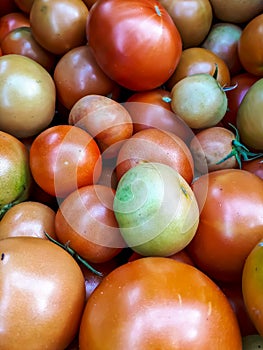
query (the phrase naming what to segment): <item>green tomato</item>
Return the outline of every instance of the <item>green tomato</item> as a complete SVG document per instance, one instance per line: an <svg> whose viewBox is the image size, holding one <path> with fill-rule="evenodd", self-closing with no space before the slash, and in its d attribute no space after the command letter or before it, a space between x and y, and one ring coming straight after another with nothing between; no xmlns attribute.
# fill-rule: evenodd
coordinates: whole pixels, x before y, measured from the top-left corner
<svg viewBox="0 0 263 350"><path fill-rule="evenodd" d="M199 211L197 202L190 186L179 173L169 166L159 163L141 163L126 172L122 177L118 184L114 201L114 212L120 228L122 235L128 246L141 255L150 256L169 256L183 249L191 241L195 234L199 221Z"/></svg>
<svg viewBox="0 0 263 350"><path fill-rule="evenodd" d="M254 350L263 349L263 339L260 335L254 334L256 335L250 335L243 337L242 342L242 349L245 350Z"/></svg>

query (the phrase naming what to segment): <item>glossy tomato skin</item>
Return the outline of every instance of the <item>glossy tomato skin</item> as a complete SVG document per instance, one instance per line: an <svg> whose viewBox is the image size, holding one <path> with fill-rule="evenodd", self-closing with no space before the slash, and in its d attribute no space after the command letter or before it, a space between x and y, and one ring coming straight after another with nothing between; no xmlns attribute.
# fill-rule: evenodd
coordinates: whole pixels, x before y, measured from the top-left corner
<svg viewBox="0 0 263 350"><path fill-rule="evenodd" d="M70 241L70 247L74 249L80 256L92 263L102 263L108 261L117 255L126 244L124 242L120 233L118 225L112 209L113 205L114 191L109 187L96 184L95 185L83 186L77 190L69 194L62 202L56 214L55 223L56 234L60 242L64 244Z"/></svg>
<svg viewBox="0 0 263 350"><path fill-rule="evenodd" d="M47 50L57 55L62 55L71 49L78 46L85 44L86 42L85 30L87 18L89 12L85 4L82 0L34 0L30 13L30 22L33 34L35 38L39 43L42 46Z"/></svg>
<svg viewBox="0 0 263 350"><path fill-rule="evenodd" d="M91 136L85 131L77 127L69 125L57 125L46 129L35 138L30 149L30 166L33 177L37 184L45 191L53 196L64 197L79 187L97 182L101 172L102 164L100 151L97 144Z"/></svg>
<svg viewBox="0 0 263 350"><path fill-rule="evenodd" d="M30 22L28 17L24 14L20 12L11 12L0 18L0 45L5 35L11 31L16 28L27 26L28 27L30 26Z"/></svg>
<svg viewBox="0 0 263 350"><path fill-rule="evenodd" d="M236 318L228 301L221 291L208 277L192 266L167 258L148 257L129 262L119 267L106 276L90 297L85 308L80 327L79 341L81 350L138 349L142 350L159 349L189 350L194 348L198 350L222 349L242 350L240 333Z"/></svg>
<svg viewBox="0 0 263 350"><path fill-rule="evenodd" d="M1 256L0 271L1 286L0 291L1 302L0 306L1 320L1 333L0 338L2 350L16 350L18 344L23 344L24 349L34 349L39 350L47 348L51 350L64 350L77 334L80 321L85 301L85 291L84 278L80 268L74 259L65 251L50 241L33 237L13 237L0 240L0 252Z"/></svg>
<svg viewBox="0 0 263 350"><path fill-rule="evenodd" d="M187 248L190 255L197 267L216 280L228 282L240 281L245 260L253 247L263 236L263 219L262 215L263 205L263 181L255 175L247 171L239 169L225 169L211 172L198 178L192 185L193 190L196 196L200 210L200 222L195 236Z"/></svg>
<svg viewBox="0 0 263 350"><path fill-rule="evenodd" d="M232 76L231 79L230 86L236 87L226 92L228 100L228 109L225 115L222 120L223 125L229 129L229 123L233 124L235 127L236 123L237 112L242 100L250 87L260 78L248 72L243 72Z"/></svg>
<svg viewBox="0 0 263 350"><path fill-rule="evenodd" d="M98 65L88 45L83 45L72 49L62 56L57 63L54 72L54 80L57 88L58 98L63 105L68 109L71 109L76 102L81 98L87 95L94 94L99 94L105 96L113 92L113 90L117 89L117 84L110 79L101 69Z"/></svg>
<svg viewBox="0 0 263 350"><path fill-rule="evenodd" d="M238 43L238 52L241 63L245 70L250 73L258 76L263 78L263 62L262 53L261 49L263 44L263 13L250 20L244 29Z"/></svg>
<svg viewBox="0 0 263 350"><path fill-rule="evenodd" d="M217 55L211 51L205 48L201 47L192 47L183 50L179 63L171 77L168 80L165 85L168 90L172 90L173 86L180 80L190 75L194 74L203 73L207 73L213 76L215 72L217 64L218 70L216 78L221 86L229 86L230 82L230 74L229 69L227 65L224 60Z"/></svg>
<svg viewBox="0 0 263 350"><path fill-rule="evenodd" d="M149 90L160 86L171 76L179 61L182 49L182 43L180 35L173 21L167 12L157 0L148 0L144 1L138 0L104 0L95 3L91 8L89 17L87 23L87 39L98 64L109 77L125 88L132 90Z"/></svg>
<svg viewBox="0 0 263 350"><path fill-rule="evenodd" d="M209 0L194 0L190 1L180 0L160 0L160 2L166 9L172 18L178 29L180 33L182 40L183 44L183 48L199 46L205 38L209 31L212 23L213 17L212 9L211 4Z"/></svg>
<svg viewBox="0 0 263 350"><path fill-rule="evenodd" d="M18 54L29 57L37 62L42 66L49 72L52 73L55 66L56 60L56 56L46 50L40 45L38 43L32 35L32 31L30 27L19 27L6 34L4 38L1 43L1 48L4 55L9 54Z"/></svg>
<svg viewBox="0 0 263 350"><path fill-rule="evenodd" d="M263 274L262 268L263 254L263 249L262 240L254 245L254 246L246 260L243 271L242 276L242 288L244 300L248 313L259 334L262 336L263 334L263 320L262 316L263 302L262 296Z"/></svg>

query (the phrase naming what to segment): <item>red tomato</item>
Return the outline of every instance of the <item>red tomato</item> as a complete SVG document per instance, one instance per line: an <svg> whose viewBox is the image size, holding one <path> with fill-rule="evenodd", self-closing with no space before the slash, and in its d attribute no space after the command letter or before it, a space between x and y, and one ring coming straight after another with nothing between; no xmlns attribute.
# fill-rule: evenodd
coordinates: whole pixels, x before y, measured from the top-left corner
<svg viewBox="0 0 263 350"><path fill-rule="evenodd" d="M255 175L247 171L238 169L227 169L214 171L200 177L193 183L192 187L200 208L200 222L196 234L187 248L190 255L197 267L215 279L222 281L240 281L245 260L254 246L263 236L263 181Z"/></svg>
<svg viewBox="0 0 263 350"><path fill-rule="evenodd" d="M30 27L30 22L28 17L24 14L20 12L13 12L5 15L0 18L0 44L7 33L11 31L16 28L23 27L25 26Z"/></svg>
<svg viewBox="0 0 263 350"><path fill-rule="evenodd" d="M222 122L225 127L229 128L229 123L236 125L236 121L237 113L239 107L248 89L260 78L252 74L245 72L246 73L241 73L237 75L232 76L231 79L230 86L236 86L235 88L228 91L226 91L227 96L228 100L228 109L224 117L223 116Z"/></svg>
<svg viewBox="0 0 263 350"><path fill-rule="evenodd" d="M21 10L25 13L28 13L29 14L34 1L35 0L14 0L15 3L19 8Z"/></svg>
<svg viewBox="0 0 263 350"><path fill-rule="evenodd" d="M38 43L32 35L32 31L30 27L19 27L7 33L1 43L1 48L4 55L9 54L17 54L29 57L30 58L37 62L44 67L47 71L52 72L55 66L56 60L56 56L46 50L40 45Z"/></svg>
<svg viewBox="0 0 263 350"><path fill-rule="evenodd" d="M252 160L248 162L244 162L242 163L242 167L243 169L253 173L262 179L263 179L263 157L259 157L259 158Z"/></svg>
<svg viewBox="0 0 263 350"><path fill-rule="evenodd" d="M125 141L119 151L117 158L117 163L116 172L118 180L130 169L140 163L145 162L156 162L168 165L177 171L188 183L192 182L194 171L194 163L191 152L185 142L179 137L172 133L153 128L147 128L149 129L142 130L136 133L130 138Z"/></svg>
<svg viewBox="0 0 263 350"><path fill-rule="evenodd" d="M124 106L129 112L133 121L134 128L134 133L147 128L155 128L174 133L187 142L193 137L193 133L191 130L182 119L175 115L171 107L171 92L160 88L151 90L138 92L131 95L124 104Z"/></svg>
<svg viewBox="0 0 263 350"><path fill-rule="evenodd" d="M110 78L126 88L132 90L148 90L161 86L171 75L175 69L179 61L182 49L182 43L180 35L173 21L167 12L158 0L104 0L97 2L91 8L87 23L87 38L90 46L99 65Z"/></svg>
<svg viewBox="0 0 263 350"><path fill-rule="evenodd" d="M132 350L137 349L144 350L161 349L188 350L192 349L201 350L222 349L241 350L241 335L235 314L224 294L206 275L191 265L179 262L169 258L149 257L124 264L117 268L107 275L91 295L86 304L80 327L79 342L81 350Z"/></svg>
<svg viewBox="0 0 263 350"><path fill-rule="evenodd" d="M62 56L55 67L54 76L54 80L57 88L58 98L63 105L68 109L71 109L76 102L81 98L87 95L93 94L108 95L114 90L117 89L117 85L101 70L92 54L89 46L83 45L72 49Z"/></svg>
<svg viewBox="0 0 263 350"><path fill-rule="evenodd" d="M85 131L77 127L68 125L57 125L46 129L35 138L30 149L30 168L35 181L42 189L53 196L64 197L75 189L79 187L97 182L100 175L102 166L101 155L97 144L91 136Z"/></svg>
<svg viewBox="0 0 263 350"><path fill-rule="evenodd" d="M68 195L61 204L56 214L55 223L56 234L59 240L63 245L70 241L70 247L76 251L81 256L90 262L97 263L102 263L108 261L118 254L121 250L126 245L123 240L112 208L113 206L114 190L107 186L97 185L84 186Z"/></svg>
<svg viewBox="0 0 263 350"><path fill-rule="evenodd" d="M258 76L263 78L263 59L262 55L263 37L263 13L251 19L243 30L240 38L238 44L238 52L241 63L245 70L250 73Z"/></svg>

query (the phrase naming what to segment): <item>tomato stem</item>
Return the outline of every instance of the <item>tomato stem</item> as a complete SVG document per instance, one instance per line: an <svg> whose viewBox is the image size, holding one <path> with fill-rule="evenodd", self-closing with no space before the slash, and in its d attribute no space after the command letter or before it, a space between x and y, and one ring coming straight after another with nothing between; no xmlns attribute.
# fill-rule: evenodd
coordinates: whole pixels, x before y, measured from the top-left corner
<svg viewBox="0 0 263 350"><path fill-rule="evenodd" d="M92 272L97 275L101 277L103 276L103 274L95 269L83 258L77 253L76 252L76 251L69 247L69 242L68 242L65 244L63 244L59 242L53 238L46 232L44 232L46 236L49 240L62 248L68 252L73 258L79 262L80 262Z"/></svg>
<svg viewBox="0 0 263 350"><path fill-rule="evenodd" d="M235 138L232 142L232 151L226 156L223 159L216 163L216 164L220 164L227 160L228 159L234 156L236 159L240 169L242 168L242 160L245 161L250 161L258 158L263 156L263 153L258 153L250 152L249 149L240 142L240 137L238 131L236 127L230 123L228 124L234 129L236 134Z"/></svg>

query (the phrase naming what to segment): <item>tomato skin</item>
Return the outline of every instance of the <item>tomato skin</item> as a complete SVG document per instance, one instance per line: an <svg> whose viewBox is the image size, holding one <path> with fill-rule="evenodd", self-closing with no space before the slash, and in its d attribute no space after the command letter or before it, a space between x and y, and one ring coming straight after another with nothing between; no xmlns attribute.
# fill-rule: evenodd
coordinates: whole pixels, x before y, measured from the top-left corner
<svg viewBox="0 0 263 350"><path fill-rule="evenodd" d="M245 28L243 29L242 34L239 40L238 45L238 52L241 63L245 70L250 73L263 78L263 65L262 50L261 50L263 43L263 14L260 14L249 21Z"/></svg>
<svg viewBox="0 0 263 350"><path fill-rule="evenodd" d="M69 111L79 99L87 95L94 94L106 95L110 94L113 90L117 89L117 85L107 76L105 74L98 65L88 45L84 45L73 48L60 58L57 63L54 72L54 81L56 85L58 95L58 99Z"/></svg>
<svg viewBox="0 0 263 350"><path fill-rule="evenodd" d="M70 247L76 251L82 257L92 263L102 263L108 261L117 255L126 244L124 242L120 233L118 225L112 209L113 203L114 192L109 186L95 185L83 186L77 190L69 194L62 202L56 214L55 223L56 234L60 242L64 244L70 241Z"/></svg>
<svg viewBox="0 0 263 350"><path fill-rule="evenodd" d="M236 121L238 109L244 97L248 90L259 78L259 77L247 72L246 72L231 76L230 86L236 86L235 88L225 92L228 99L228 109L225 115L222 120L223 125L229 129L229 123L236 125Z"/></svg>
<svg viewBox="0 0 263 350"><path fill-rule="evenodd" d="M132 90L148 90L159 87L170 77L177 65L182 51L182 43L180 35L173 21L167 12L159 2L155 0L104 0L95 3L91 8L87 23L87 39L98 64L109 77L125 88Z"/></svg>
<svg viewBox="0 0 263 350"><path fill-rule="evenodd" d="M246 162L244 161L242 164L242 169L246 170L253 173L262 179L263 179L263 157L259 157L259 158Z"/></svg>
<svg viewBox="0 0 263 350"><path fill-rule="evenodd" d="M78 265L70 255L64 250L47 240L31 237L13 237L0 240L1 263L0 268L0 277L1 281L0 290L1 302L0 306L1 320L1 333L0 337L2 350L17 350L17 344L23 344L24 349L34 349L38 350L47 348L51 350L64 350L70 343L77 333L85 301L85 288L83 275Z"/></svg>
<svg viewBox="0 0 263 350"><path fill-rule="evenodd" d="M243 269L242 278L242 288L244 300L248 313L252 321L258 332L262 337L263 333L263 320L262 316L263 304L262 294L263 276L262 266L263 253L263 249L262 240L254 245L254 246L247 258Z"/></svg>
<svg viewBox="0 0 263 350"><path fill-rule="evenodd" d="M85 30L87 18L89 12L84 2L80 0L34 0L30 13L30 22L34 38L39 42L39 44L52 53L58 55L62 55L73 48L85 44L86 42Z"/></svg>
<svg viewBox="0 0 263 350"><path fill-rule="evenodd" d="M167 258L148 257L136 260L122 265L106 276L87 301L80 327L79 342L81 350L139 349L143 350L158 349L190 350L194 348L198 350L219 349L230 349L241 350L241 338L236 318L228 301L221 291L208 277L192 266ZM136 332L136 336L130 336Z"/></svg>
<svg viewBox="0 0 263 350"><path fill-rule="evenodd" d="M0 18L0 44L5 36L11 31L16 28L23 27L25 26L30 27L30 22L28 17L24 14L20 12L13 12L5 15Z"/></svg>
<svg viewBox="0 0 263 350"><path fill-rule="evenodd" d="M56 56L51 53L47 51L40 45L36 41L32 35L32 31L30 27L19 27L7 33L1 43L1 48L4 55L9 54L18 54L29 57L37 62L42 66L49 72L52 72L56 62Z"/></svg>
<svg viewBox="0 0 263 350"><path fill-rule="evenodd" d="M53 196L64 197L77 188L97 181L100 175L102 166L101 155L98 146L92 137L85 131L77 127L68 125L57 125L46 129L35 138L30 149L30 166L33 177L37 184L45 191Z"/></svg>
<svg viewBox="0 0 263 350"><path fill-rule="evenodd" d="M247 171L238 169L226 169L214 171L200 177L192 183L192 187L197 199L200 210L200 222L195 236L187 248L188 252L195 263L200 269L216 280L228 282L240 281L245 260L251 250L254 246L263 236L263 219L262 215L263 205L263 181L255 175Z"/></svg>

